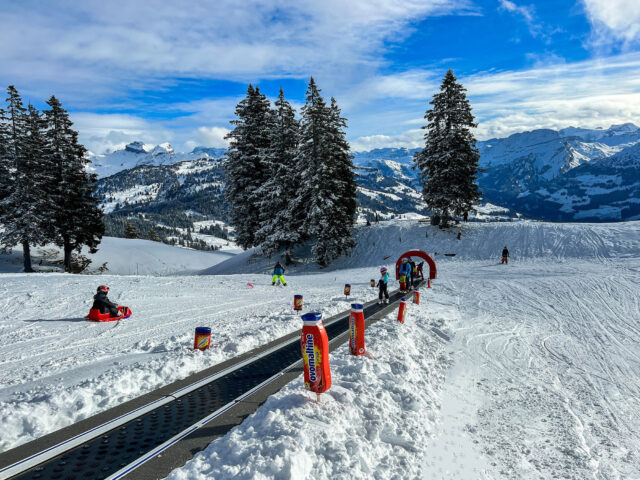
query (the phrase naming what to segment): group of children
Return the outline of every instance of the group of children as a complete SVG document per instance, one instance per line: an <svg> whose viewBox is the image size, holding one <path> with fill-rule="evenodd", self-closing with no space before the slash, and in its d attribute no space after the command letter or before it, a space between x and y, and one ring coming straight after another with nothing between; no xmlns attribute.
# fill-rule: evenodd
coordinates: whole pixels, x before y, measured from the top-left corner
<svg viewBox="0 0 640 480"><path fill-rule="evenodd" d="M400 291L403 293L414 287L417 279L424 279L423 270L424 261L417 264L409 257L404 257L399 270ZM381 277L378 282L377 285L379 289L379 304L384 303L389 303L388 284L390 276L386 267L381 267L380 270Z"/></svg>

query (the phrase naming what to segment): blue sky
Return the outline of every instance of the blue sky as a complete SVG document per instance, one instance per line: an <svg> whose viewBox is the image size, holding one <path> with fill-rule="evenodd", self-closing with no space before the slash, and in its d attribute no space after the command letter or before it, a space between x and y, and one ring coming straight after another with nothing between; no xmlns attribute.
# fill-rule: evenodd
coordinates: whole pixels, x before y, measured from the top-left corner
<svg viewBox="0 0 640 480"><path fill-rule="evenodd" d="M449 67L466 87L479 125L476 133L479 140L537 128L560 128L568 126L601 127L627 122L640 123L640 15L637 0L545 0L530 2L519 0L420 0L230 1L192 2L184 0L164 1L25 1L4 1L0 13L0 84L14 84L26 99L40 107L51 94L58 96L69 111L85 145L97 154L137 139L152 144L170 141L176 150L189 150L197 145L222 146L236 102L241 99L249 82L259 85L263 92L274 98L281 86L294 106L302 105L308 77L313 74L326 96L335 96L349 122L349 138L355 151L388 146L420 146L424 111Z"/></svg>

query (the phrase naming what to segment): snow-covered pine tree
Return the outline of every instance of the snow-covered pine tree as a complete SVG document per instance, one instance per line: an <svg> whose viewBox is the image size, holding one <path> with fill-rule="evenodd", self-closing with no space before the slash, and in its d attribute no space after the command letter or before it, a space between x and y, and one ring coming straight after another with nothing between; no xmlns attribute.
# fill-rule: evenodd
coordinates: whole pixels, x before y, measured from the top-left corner
<svg viewBox="0 0 640 480"><path fill-rule="evenodd" d="M300 240L302 221L304 217L300 212L295 211L296 200L301 182L301 173L298 169L295 160L299 134L299 123L295 117L295 111L289 102L285 100L284 93L281 87L277 101L274 105L270 146L266 159L269 175L267 181L259 188L259 197L261 198L260 215L261 228L257 233L257 237L262 239L261 246L263 253L270 256L284 247L287 265L291 262L292 250L295 244Z"/></svg>
<svg viewBox="0 0 640 480"><path fill-rule="evenodd" d="M303 227L304 233L315 237L316 241L313 250L316 260L321 266L325 266L342 254L347 252L355 244L350 232L353 224L355 185L352 163L348 145L344 137L345 120L340 117L340 112L336 105L328 107L321 96L320 92L312 76L309 82L305 104L302 109L299 147L296 161L300 164L304 180L300 190L298 210L306 216ZM352 184L353 192L346 192Z"/></svg>
<svg viewBox="0 0 640 480"><path fill-rule="evenodd" d="M235 128L226 137L230 142L225 161L227 180L225 190L225 197L230 209L231 224L235 230L237 243L244 249L260 244L261 239L256 234L260 228L260 207L259 188L268 180L268 169L266 159L270 145L271 121L270 103L266 96L260 93L259 88L249 85L246 97L236 106L235 113L238 118L231 121Z"/></svg>
<svg viewBox="0 0 640 480"><path fill-rule="evenodd" d="M345 215L346 222L351 226L353 225L357 209L357 184L354 173L353 156L350 152L350 146L346 138L347 120L341 116L341 111L334 97L331 97L330 112L330 153L332 161L335 165L335 172L341 184L339 194L346 208Z"/></svg>
<svg viewBox="0 0 640 480"><path fill-rule="evenodd" d="M0 242L5 247L12 247L19 244L23 250L23 266L25 272L33 272L31 261L31 247L35 245L44 245L52 236L51 203L46 187L51 181L47 176L46 142L43 135L43 121L38 111L30 104L27 112L16 89L12 85L8 90L9 95L7 99L10 124L10 140L13 164L11 171L11 188L2 202L2 212L0 219L3 229L0 235Z"/></svg>
<svg viewBox="0 0 640 480"><path fill-rule="evenodd" d="M10 168L11 162L8 149L9 149L9 124L6 111L0 106L0 216L2 213L2 201L9 193L11 185L11 180L10 176L11 170Z"/></svg>
<svg viewBox="0 0 640 480"><path fill-rule="evenodd" d="M428 130L425 134L425 148L414 155L414 163L422 171L423 197L427 206L434 214L434 218L439 218L445 228L453 215L464 216L473 209L473 205L480 199L480 193L476 181L478 170L479 153L471 129L477 127L472 114L470 104L465 94L466 90L456 79L453 73L450 69L442 81L440 92L435 94L429 105L433 106L424 114L429 123L421 128Z"/></svg>
<svg viewBox="0 0 640 480"><path fill-rule="evenodd" d="M55 220L56 242L63 247L65 271L72 272L71 256L72 250L79 250L86 245L92 253L96 251L104 232L104 225L102 221L103 212L98 206L98 200L93 194L98 177L85 171L89 161L86 156L87 150L78 141L78 134L73 128L67 112L56 97L52 96L47 102L50 108L44 111L47 129L46 135L51 164L55 181Z"/></svg>

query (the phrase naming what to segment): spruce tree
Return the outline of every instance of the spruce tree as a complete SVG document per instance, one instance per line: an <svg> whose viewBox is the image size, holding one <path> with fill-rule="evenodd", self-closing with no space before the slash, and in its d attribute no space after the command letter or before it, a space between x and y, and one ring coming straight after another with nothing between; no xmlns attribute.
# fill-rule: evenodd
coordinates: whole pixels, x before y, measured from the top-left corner
<svg viewBox="0 0 640 480"><path fill-rule="evenodd" d="M152 241L157 242L161 242L162 240L154 228L151 228L149 231L149 239Z"/></svg>
<svg viewBox="0 0 640 480"><path fill-rule="evenodd" d="M313 250L316 260L321 266L325 266L340 255L349 251L355 244L351 235L351 228L354 222L355 204L355 182L351 155L345 138L344 129L346 125L334 100L331 107L327 107L312 76L307 91L306 102L302 109L299 146L296 161L300 166L304 182L301 186L296 207L298 212L305 216L303 227L303 234L314 236L316 240Z"/></svg>
<svg viewBox="0 0 640 480"><path fill-rule="evenodd" d="M299 123L295 117L295 111L288 101L284 99L284 93L281 87L272 115L270 146L266 158L268 172L268 178L258 191L261 203L259 208L261 227L256 236L262 240L261 245L262 252L269 256L283 248L285 249L285 258L287 264L291 262L292 250L295 244L300 240L302 221L302 217L293 210L301 181L300 174L295 160L299 133Z"/></svg>
<svg viewBox="0 0 640 480"><path fill-rule="evenodd" d="M9 154L9 123L7 113L1 106L0 109L0 216L2 213L2 201L8 196L11 185L11 180L10 176L12 163Z"/></svg>
<svg viewBox="0 0 640 480"><path fill-rule="evenodd" d="M31 246L45 244L52 234L51 210L51 200L48 196L48 186L51 182L47 175L46 143L43 134L43 123L40 114L33 106L29 105L28 111L23 107L21 99L15 87L9 86L8 93L9 146L11 164L10 171L11 187L2 202L2 211L0 218L3 228L0 234L0 241L5 248L21 244L23 252L23 266L25 272L33 272L31 261Z"/></svg>
<svg viewBox="0 0 640 480"><path fill-rule="evenodd" d="M139 238L137 230L134 224L130 222L127 222L125 226L125 238L130 239L135 239Z"/></svg>
<svg viewBox="0 0 640 480"><path fill-rule="evenodd" d="M225 137L230 140L229 148L226 154L225 167L227 178L225 190L225 197L229 207L231 223L235 230L237 242L244 249L260 244L263 239L256 234L260 228L260 187L267 181L269 172L266 159L270 146L271 120L270 103L266 96L260 93L259 88L249 85L246 97L236 106L235 113L238 118L231 121L235 128Z"/></svg>
<svg viewBox="0 0 640 480"><path fill-rule="evenodd" d="M71 272L71 254L73 250L79 250L86 245L92 253L96 251L104 232L104 225L102 221L102 212L98 206L98 200L93 194L98 177L85 171L89 161L86 157L87 150L78 142L78 133L71 128L73 125L67 112L56 97L52 96L47 102L50 108L44 111L47 128L46 137L55 180L55 220L56 242L63 247L65 271Z"/></svg>
<svg viewBox="0 0 640 480"><path fill-rule="evenodd" d="M465 94L466 90L456 79L453 73L450 69L442 81L440 92L435 94L425 115L429 123L421 128L428 130L425 134L425 148L414 155L414 163L422 172L423 195L427 208L433 212L435 219L439 218L445 228L453 216L464 216L473 209L473 205L479 201L480 195L476 181L478 170L479 153L471 129L477 127L472 114L470 104Z"/></svg>

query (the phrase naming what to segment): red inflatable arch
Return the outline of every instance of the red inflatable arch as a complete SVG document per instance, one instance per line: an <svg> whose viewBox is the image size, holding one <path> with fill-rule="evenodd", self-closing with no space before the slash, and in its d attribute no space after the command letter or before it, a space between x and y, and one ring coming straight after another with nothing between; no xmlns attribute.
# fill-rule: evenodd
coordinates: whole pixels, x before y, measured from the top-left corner
<svg viewBox="0 0 640 480"><path fill-rule="evenodd" d="M437 271L435 262L426 252L419 250L412 250L404 253L399 257L396 263L396 280L399 280L399 271L401 263L403 258L408 257L419 257L425 260L429 267L429 279L435 279Z"/></svg>

